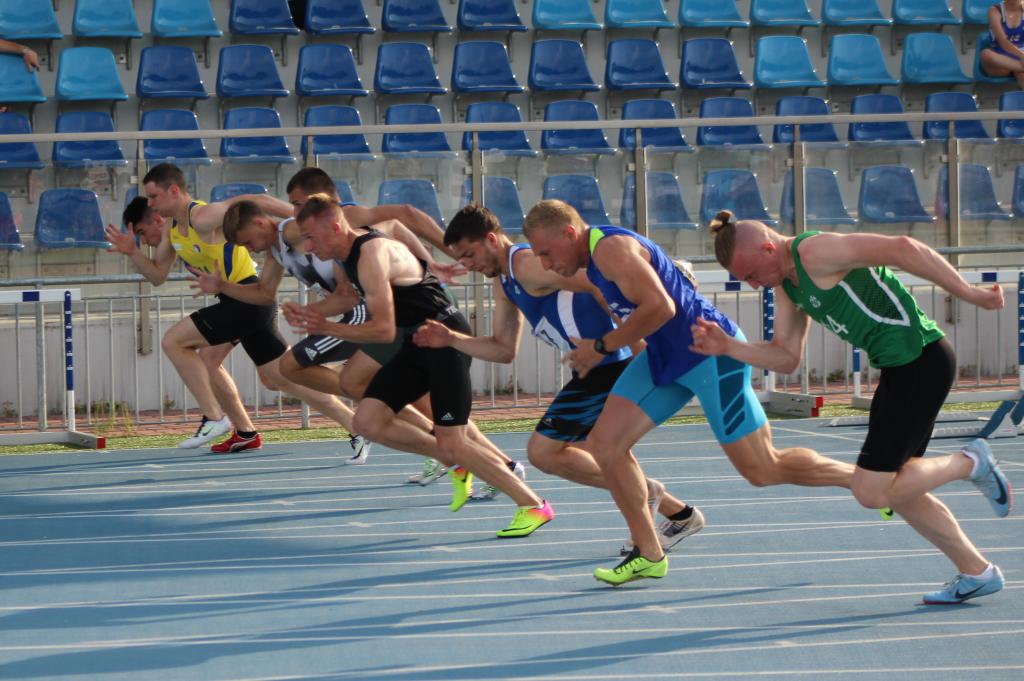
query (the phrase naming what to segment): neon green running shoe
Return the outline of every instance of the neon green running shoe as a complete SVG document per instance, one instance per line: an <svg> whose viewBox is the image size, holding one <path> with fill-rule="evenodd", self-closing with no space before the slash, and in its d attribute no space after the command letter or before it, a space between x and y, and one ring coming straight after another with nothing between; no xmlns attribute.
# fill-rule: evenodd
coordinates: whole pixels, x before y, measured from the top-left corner
<svg viewBox="0 0 1024 681"><path fill-rule="evenodd" d="M545 501L541 507L535 507L529 506L519 507L510 524L505 528L497 532L497 536L502 538L523 537L530 535L537 529L554 518L554 512L549 502Z"/></svg>
<svg viewBox="0 0 1024 681"><path fill-rule="evenodd" d="M461 466L450 470L449 477L452 481L453 489L452 498L450 504L450 510L455 513L462 508L472 494L473 480L473 476L471 472Z"/></svg>
<svg viewBox="0 0 1024 681"><path fill-rule="evenodd" d="M879 509L880 515L883 520L887 521L891 520L895 517L895 513L893 509L888 507L883 508Z"/></svg>
<svg viewBox="0 0 1024 681"><path fill-rule="evenodd" d="M667 555L663 555L662 559L658 561L651 561L640 555L638 548L634 547L632 551L613 569L599 568L594 571L594 579L616 586L632 581L645 578L651 578L660 579L667 574L668 564Z"/></svg>

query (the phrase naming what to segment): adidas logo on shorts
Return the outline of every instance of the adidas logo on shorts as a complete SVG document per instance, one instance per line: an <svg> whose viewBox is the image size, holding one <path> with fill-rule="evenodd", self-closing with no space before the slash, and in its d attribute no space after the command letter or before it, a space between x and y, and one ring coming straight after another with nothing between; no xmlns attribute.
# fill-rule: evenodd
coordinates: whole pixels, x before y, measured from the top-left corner
<svg viewBox="0 0 1024 681"><path fill-rule="evenodd" d="M450 412L446 412L441 418L441 421L453 421L454 419Z"/></svg>
<svg viewBox="0 0 1024 681"><path fill-rule="evenodd" d="M308 347L304 349L310 360L315 360L317 356L317 351L312 348Z"/></svg>

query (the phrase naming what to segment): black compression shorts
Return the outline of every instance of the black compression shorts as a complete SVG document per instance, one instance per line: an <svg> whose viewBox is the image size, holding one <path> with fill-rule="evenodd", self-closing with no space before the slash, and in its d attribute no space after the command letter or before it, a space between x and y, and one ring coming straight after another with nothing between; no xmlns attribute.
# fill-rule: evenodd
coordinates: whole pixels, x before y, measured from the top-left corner
<svg viewBox="0 0 1024 681"><path fill-rule="evenodd" d="M868 433L856 466L875 472L897 472L909 458L923 456L929 443L936 419L955 378L956 364L955 354L949 342L944 338L923 347L921 356L904 366L882 368L879 382L870 406Z"/></svg>
<svg viewBox="0 0 1024 681"><path fill-rule="evenodd" d="M228 296L221 294L218 302L193 312L190 317L204 339L212 346L229 342L241 344L248 355L256 366L262 366L280 357L286 351L288 346L277 330L276 321L276 305L255 305L242 302ZM255 276L238 283L250 283L256 280Z"/></svg>
<svg viewBox="0 0 1024 681"><path fill-rule="evenodd" d="M459 426L468 424L472 401L472 390L470 378L471 357L452 348L425 348L417 346L412 342L411 335L407 333L397 354L377 372L368 387L364 397L380 400L396 413L429 392L435 425L444 426ZM471 333L470 325L460 312L439 321L452 329L462 333Z"/></svg>

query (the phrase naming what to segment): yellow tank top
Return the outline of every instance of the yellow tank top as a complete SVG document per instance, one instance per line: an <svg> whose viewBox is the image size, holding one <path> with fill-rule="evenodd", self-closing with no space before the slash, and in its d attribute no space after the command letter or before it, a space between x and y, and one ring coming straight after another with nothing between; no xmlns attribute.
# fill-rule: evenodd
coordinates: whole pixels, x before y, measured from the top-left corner
<svg viewBox="0 0 1024 681"><path fill-rule="evenodd" d="M189 222L186 235L182 236L178 228L178 223L172 219L170 242L177 255L191 268L207 273L214 273L215 263L219 265L220 272L225 280L236 283L257 275L256 265L246 248L225 242L216 245L205 242ZM205 204L205 202L193 201L188 208L189 219L194 208Z"/></svg>

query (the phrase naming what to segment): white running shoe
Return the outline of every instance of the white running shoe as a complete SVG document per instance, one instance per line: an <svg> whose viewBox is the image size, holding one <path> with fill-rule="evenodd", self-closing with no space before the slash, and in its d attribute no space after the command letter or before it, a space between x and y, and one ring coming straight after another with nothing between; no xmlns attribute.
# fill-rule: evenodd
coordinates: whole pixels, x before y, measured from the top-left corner
<svg viewBox="0 0 1024 681"><path fill-rule="evenodd" d="M218 420L209 420L204 416L201 423L193 436L182 441L178 446L180 448L197 448L231 431L233 427L230 420L226 415Z"/></svg>
<svg viewBox="0 0 1024 681"><path fill-rule="evenodd" d="M493 499L501 493L497 488L489 484L485 483L479 491L474 491L470 496L470 500L476 501ZM525 482L526 478L526 473L525 468L521 462L515 461L513 472L521 481Z"/></svg>
<svg viewBox="0 0 1024 681"><path fill-rule="evenodd" d="M359 435L352 435L349 442L353 455L343 460L345 465L361 465L366 463L372 443L365 438Z"/></svg>
<svg viewBox="0 0 1024 681"><path fill-rule="evenodd" d="M658 527L658 536L662 547L665 551L669 551L676 544L685 538L700 531L705 525L705 517L697 507L692 507L691 516L685 520L678 521L666 518Z"/></svg>
<svg viewBox="0 0 1024 681"><path fill-rule="evenodd" d="M447 467L434 459L427 457L424 461L423 472L409 476L408 483L417 483L423 486L428 485L443 476L447 473Z"/></svg>

